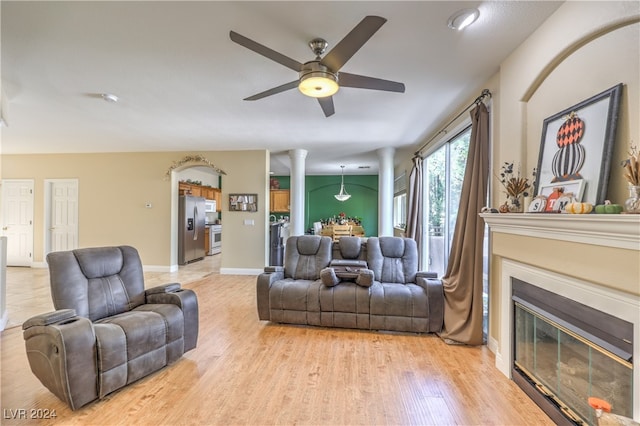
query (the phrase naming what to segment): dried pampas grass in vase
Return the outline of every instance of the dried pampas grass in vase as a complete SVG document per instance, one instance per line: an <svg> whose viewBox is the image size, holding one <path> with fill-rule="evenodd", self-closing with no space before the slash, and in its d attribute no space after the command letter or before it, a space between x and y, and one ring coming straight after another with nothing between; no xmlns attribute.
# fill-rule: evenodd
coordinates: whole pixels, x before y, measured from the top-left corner
<svg viewBox="0 0 640 426"><path fill-rule="evenodd" d="M629 185L629 197L625 202L625 213L640 214L640 156L636 146L632 145L629 154L629 156L622 164L624 168L624 176Z"/></svg>

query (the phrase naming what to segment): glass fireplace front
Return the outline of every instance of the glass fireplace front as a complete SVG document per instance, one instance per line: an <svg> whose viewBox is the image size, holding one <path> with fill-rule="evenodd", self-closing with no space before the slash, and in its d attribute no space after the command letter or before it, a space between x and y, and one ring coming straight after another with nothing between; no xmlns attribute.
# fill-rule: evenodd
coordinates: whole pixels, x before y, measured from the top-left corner
<svg viewBox="0 0 640 426"><path fill-rule="evenodd" d="M613 413L632 418L633 405L632 324L550 292L514 279L513 286L514 318L514 371L522 375L538 392L551 401L571 423L596 425L595 410L588 405L588 398L593 396L605 400L611 404Z"/></svg>

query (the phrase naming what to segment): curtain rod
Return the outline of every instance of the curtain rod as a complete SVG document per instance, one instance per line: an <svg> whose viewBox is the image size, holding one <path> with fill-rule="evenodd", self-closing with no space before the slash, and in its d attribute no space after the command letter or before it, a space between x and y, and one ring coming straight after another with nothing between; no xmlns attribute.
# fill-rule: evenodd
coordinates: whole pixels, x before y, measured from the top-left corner
<svg viewBox="0 0 640 426"><path fill-rule="evenodd" d="M491 98L491 93L488 89L484 89L478 97L455 117L418 149L414 154L414 156L419 156L422 150L438 136L443 133L447 133L447 128L467 111L472 107L479 104L486 97Z"/></svg>

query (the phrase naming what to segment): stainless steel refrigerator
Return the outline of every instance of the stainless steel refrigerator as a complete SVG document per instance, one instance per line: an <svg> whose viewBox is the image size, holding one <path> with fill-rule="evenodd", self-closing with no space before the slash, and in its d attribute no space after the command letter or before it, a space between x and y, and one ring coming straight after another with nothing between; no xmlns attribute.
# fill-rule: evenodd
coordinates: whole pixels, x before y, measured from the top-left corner
<svg viewBox="0 0 640 426"><path fill-rule="evenodd" d="M203 259L205 255L205 198L201 197L187 196L179 196L179 202L178 227L179 231L178 242L178 263L183 265L193 261Z"/></svg>
<svg viewBox="0 0 640 426"><path fill-rule="evenodd" d="M269 266L283 266L284 248L283 240L282 235L282 223L278 222L275 222L270 224L270 245Z"/></svg>

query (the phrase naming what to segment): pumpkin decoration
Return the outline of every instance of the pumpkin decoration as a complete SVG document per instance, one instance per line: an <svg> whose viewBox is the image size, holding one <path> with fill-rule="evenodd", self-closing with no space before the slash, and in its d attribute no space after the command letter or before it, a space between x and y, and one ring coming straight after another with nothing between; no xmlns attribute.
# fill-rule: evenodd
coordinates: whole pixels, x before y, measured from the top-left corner
<svg viewBox="0 0 640 426"><path fill-rule="evenodd" d="M595 212L598 214L620 214L623 210L623 209L622 205L618 204L612 204L609 200L605 200L605 204L595 206Z"/></svg>
<svg viewBox="0 0 640 426"><path fill-rule="evenodd" d="M554 156L551 163L552 172L554 176L551 182L558 182L579 179L583 179L579 172L584 163L585 157L585 150L583 146L579 144L585 130L585 123L579 118L575 112L571 112L559 129L557 133L556 143L559 149Z"/></svg>
<svg viewBox="0 0 640 426"><path fill-rule="evenodd" d="M572 214L586 214L590 213L593 209L593 205L591 203L579 202L574 202L566 205L565 212Z"/></svg>

